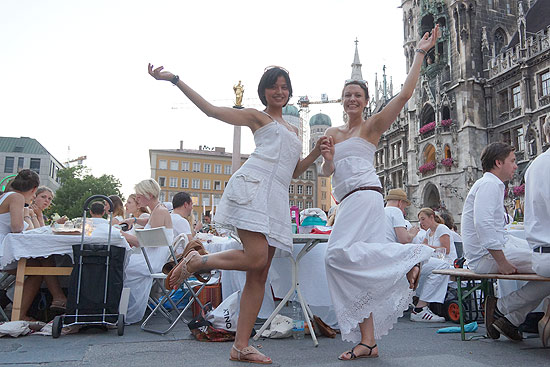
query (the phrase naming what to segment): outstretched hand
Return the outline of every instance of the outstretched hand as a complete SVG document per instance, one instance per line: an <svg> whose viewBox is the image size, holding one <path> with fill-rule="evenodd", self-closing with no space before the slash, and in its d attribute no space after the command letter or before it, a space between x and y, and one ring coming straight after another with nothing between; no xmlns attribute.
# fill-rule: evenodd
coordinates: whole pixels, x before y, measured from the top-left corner
<svg viewBox="0 0 550 367"><path fill-rule="evenodd" d="M148 66L148 71L151 76L157 80L161 80L170 81L176 76L174 74L168 71L163 71L164 67L162 66L158 67L155 69L153 69L153 65L149 63Z"/></svg>
<svg viewBox="0 0 550 367"><path fill-rule="evenodd" d="M321 154L325 160L326 161L332 161L334 157L334 146L333 137L331 136L326 136L319 139L320 145ZM323 139L322 141L320 140Z"/></svg>
<svg viewBox="0 0 550 367"><path fill-rule="evenodd" d="M417 48L421 49L427 52L436 45L435 44L435 43L439 36L439 24L437 24L432 30L431 32L426 32L421 39L417 44Z"/></svg>

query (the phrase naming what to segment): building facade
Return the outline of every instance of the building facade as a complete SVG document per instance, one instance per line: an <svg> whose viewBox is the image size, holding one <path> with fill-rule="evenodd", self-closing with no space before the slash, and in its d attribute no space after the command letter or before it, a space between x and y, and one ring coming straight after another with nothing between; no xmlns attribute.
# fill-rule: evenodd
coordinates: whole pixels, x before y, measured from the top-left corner
<svg viewBox="0 0 550 367"><path fill-rule="evenodd" d="M151 177L155 179L161 187L160 201L171 201L174 195L181 191L187 192L192 196L194 207L194 217L200 221L205 213L214 211L232 174L232 154L225 152L225 148L221 147L210 148L205 146L199 146L199 149L183 149L183 142L180 142L180 149L149 149L151 172ZM241 155L241 166L246 160L249 155Z"/></svg>
<svg viewBox="0 0 550 367"><path fill-rule="evenodd" d="M63 164L52 155L35 139L27 137L22 137L18 138L12 137L0 137L0 180L12 175L16 174L22 169L31 169L38 173L40 179L41 185L47 186L55 192L60 186L57 174L60 169L64 168Z"/></svg>
<svg viewBox="0 0 550 367"><path fill-rule="evenodd" d="M482 174L480 159L481 151L489 143L501 140L515 145L519 168L516 176L510 184L508 201L512 199L513 186L520 186L527 164L548 147L540 128L550 114L550 17L550 2L542 0L534 1L502 0L475 1L440 0L406 0L402 2L404 35L404 49L408 71L414 59L416 40L439 23L441 35L434 49L426 56L414 94L389 130L382 137L375 159L376 168L386 190L393 187L404 187L413 203L409 211L410 219L414 220L420 208L426 206L449 211L459 223L464 200L471 186Z"/></svg>

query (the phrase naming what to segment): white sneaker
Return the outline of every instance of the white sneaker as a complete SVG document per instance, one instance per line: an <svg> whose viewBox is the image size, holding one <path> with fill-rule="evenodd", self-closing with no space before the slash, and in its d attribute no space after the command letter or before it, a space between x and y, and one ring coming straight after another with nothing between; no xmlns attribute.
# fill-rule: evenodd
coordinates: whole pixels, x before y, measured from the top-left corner
<svg viewBox="0 0 550 367"><path fill-rule="evenodd" d="M444 322L446 321L444 317L438 316L433 313L428 307L429 306L424 306L426 307L423 307L421 312L415 312L414 309L411 313L410 318L411 321L420 322L429 322L433 323L438 322Z"/></svg>

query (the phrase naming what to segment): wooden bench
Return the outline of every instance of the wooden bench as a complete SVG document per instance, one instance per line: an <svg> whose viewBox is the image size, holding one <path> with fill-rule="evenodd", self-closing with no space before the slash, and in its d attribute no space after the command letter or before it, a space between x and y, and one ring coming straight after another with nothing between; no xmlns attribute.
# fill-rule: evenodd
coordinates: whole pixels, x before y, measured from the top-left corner
<svg viewBox="0 0 550 367"><path fill-rule="evenodd" d="M11 321L15 321L20 320L21 314L21 306L24 287L24 282L25 276L36 275L68 276L71 274L73 267L44 267L26 266L27 260L26 258L21 258L18 262L15 285L15 289L12 310Z"/></svg>
<svg viewBox="0 0 550 367"><path fill-rule="evenodd" d="M509 280L532 281L550 281L550 278L543 277L536 274L517 274L507 275L496 273L482 274L478 274L469 269L455 268L449 269L437 269L432 271L435 274L449 275L457 284L457 291L459 311L459 316L461 332L461 341L470 340L474 337L466 339L464 328L464 317L463 300L480 289L485 295L493 295L493 289L491 280L498 279ZM481 280L480 284L463 290L462 284L462 280Z"/></svg>

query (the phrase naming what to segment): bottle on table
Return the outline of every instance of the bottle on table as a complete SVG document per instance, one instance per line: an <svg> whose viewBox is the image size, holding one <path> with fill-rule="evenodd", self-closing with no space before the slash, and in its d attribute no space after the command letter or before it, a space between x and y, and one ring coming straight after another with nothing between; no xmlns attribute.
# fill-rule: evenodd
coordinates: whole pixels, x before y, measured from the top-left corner
<svg viewBox="0 0 550 367"><path fill-rule="evenodd" d="M303 339L305 334L305 327L304 323L303 314L297 291L295 289L294 295L292 301L292 315L293 323L292 334L294 339Z"/></svg>

